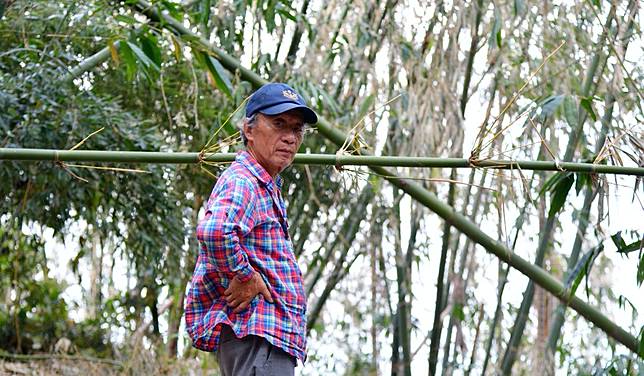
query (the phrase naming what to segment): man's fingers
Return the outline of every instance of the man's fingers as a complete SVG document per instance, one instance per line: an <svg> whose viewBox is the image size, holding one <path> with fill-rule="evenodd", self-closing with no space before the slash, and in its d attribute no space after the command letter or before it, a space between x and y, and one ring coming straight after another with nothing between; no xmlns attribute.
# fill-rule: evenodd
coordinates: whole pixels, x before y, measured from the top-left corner
<svg viewBox="0 0 644 376"><path fill-rule="evenodd" d="M260 292L266 300L270 302L271 303L273 303L273 300L269 290L268 289L265 285L261 288Z"/></svg>
<svg viewBox="0 0 644 376"><path fill-rule="evenodd" d="M248 305L248 301L245 301L240 304L234 310L235 313L238 313L244 310Z"/></svg>
<svg viewBox="0 0 644 376"><path fill-rule="evenodd" d="M229 300L227 300L227 303L229 307L234 308L238 306L244 300L242 300L238 298L232 298Z"/></svg>

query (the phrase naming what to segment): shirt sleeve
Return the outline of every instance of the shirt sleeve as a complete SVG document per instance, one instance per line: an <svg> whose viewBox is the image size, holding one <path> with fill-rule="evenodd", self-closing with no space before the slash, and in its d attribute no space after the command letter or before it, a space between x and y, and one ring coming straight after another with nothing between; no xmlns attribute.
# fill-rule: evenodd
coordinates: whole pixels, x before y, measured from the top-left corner
<svg viewBox="0 0 644 376"><path fill-rule="evenodd" d="M215 189L207 209L205 217L200 221L197 227L197 237L208 261L216 267L218 271L226 274L231 278L236 277L242 282L246 282L252 278L254 271L248 260L248 256L240 244L240 240L246 236L254 226L254 214L256 197L253 187L246 179L233 177L224 182L221 187Z"/></svg>

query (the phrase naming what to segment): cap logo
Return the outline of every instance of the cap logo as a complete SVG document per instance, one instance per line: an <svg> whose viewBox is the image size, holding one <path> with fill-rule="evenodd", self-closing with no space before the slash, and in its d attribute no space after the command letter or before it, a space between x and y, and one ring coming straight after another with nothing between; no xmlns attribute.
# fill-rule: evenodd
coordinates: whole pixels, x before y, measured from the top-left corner
<svg viewBox="0 0 644 376"><path fill-rule="evenodd" d="M294 91L290 90L283 90L282 93L283 96L289 99L293 100L297 100L298 98L297 94Z"/></svg>

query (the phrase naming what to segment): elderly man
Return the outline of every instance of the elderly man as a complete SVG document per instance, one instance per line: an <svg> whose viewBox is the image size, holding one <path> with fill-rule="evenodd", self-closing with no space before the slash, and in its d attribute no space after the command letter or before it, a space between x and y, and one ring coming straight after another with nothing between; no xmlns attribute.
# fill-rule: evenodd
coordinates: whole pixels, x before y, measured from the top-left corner
<svg viewBox="0 0 644 376"><path fill-rule="evenodd" d="M187 329L195 347L207 351L216 351L222 375L293 375L297 359L304 361L306 350L306 299L302 285L302 275L295 258L289 233L285 204L281 194L282 179L277 175L291 164L301 143L306 125L317 123L317 115L292 88L283 83L270 83L257 90L248 100L242 134L246 150L238 153L235 162L222 173L214 187L207 205L205 216L199 223L197 229L200 250L185 308Z"/></svg>

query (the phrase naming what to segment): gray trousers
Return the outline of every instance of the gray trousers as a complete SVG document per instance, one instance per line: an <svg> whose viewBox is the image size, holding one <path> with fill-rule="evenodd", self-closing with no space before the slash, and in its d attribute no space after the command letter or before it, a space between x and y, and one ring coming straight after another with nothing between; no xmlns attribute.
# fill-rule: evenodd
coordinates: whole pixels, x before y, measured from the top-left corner
<svg viewBox="0 0 644 376"><path fill-rule="evenodd" d="M282 350L272 345L262 337L251 335L238 339L230 327L226 325L222 325L219 347L216 355L219 363L221 374L224 376L247 376L258 375L293 376L296 363L296 359Z"/></svg>

